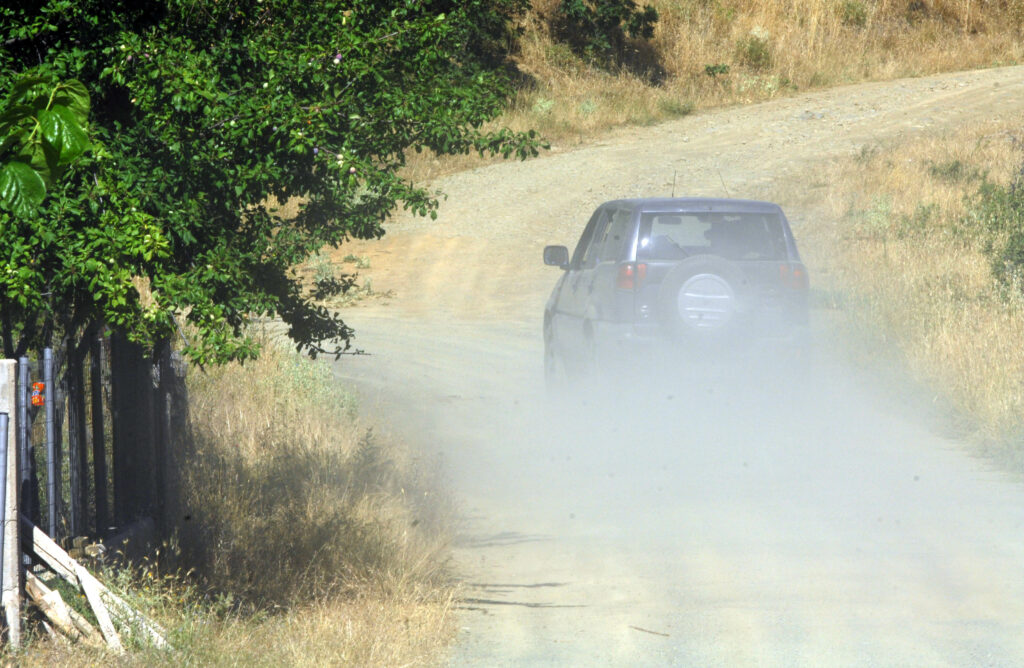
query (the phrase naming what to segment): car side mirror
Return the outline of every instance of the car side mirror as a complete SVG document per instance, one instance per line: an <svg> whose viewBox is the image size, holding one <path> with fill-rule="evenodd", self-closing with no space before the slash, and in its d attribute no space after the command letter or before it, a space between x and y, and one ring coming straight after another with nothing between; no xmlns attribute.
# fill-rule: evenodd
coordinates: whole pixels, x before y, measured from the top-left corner
<svg viewBox="0 0 1024 668"><path fill-rule="evenodd" d="M555 245L551 246L546 246L543 253L544 263L550 266L556 266L563 269L567 269L569 265L569 258L568 249L564 246Z"/></svg>

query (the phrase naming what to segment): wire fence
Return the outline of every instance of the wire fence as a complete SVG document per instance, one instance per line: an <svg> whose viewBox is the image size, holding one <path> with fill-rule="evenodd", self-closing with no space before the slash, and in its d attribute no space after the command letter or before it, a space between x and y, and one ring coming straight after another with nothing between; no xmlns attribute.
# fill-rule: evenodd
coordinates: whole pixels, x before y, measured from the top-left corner
<svg viewBox="0 0 1024 668"><path fill-rule="evenodd" d="M11 644L18 645L20 605L11 603L24 589L26 568L33 565L28 551L20 551L18 527L22 521L44 529L50 538L64 547L110 538L139 520L151 521L160 535L168 528L167 508L173 507L178 483L172 463L174 437L187 428L185 364L167 344L157 345L154 354L118 335L105 333L70 342L60 349L45 348L34 358L0 361L0 471L8 472L0 485L0 507L4 513L0 544L3 599Z"/></svg>

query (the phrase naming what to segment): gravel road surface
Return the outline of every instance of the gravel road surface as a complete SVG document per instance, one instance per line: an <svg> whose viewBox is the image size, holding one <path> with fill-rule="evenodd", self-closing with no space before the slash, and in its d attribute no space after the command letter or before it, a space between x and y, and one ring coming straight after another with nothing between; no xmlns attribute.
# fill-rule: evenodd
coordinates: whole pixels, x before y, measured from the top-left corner
<svg viewBox="0 0 1024 668"><path fill-rule="evenodd" d="M356 382L371 420L420 446L427 457L440 457L461 512L454 567L464 586L459 638L449 661L454 666L600 665L767 666L1024 666L1024 485L936 433L878 379L845 366L821 323L817 366L809 378L788 379L739 368L721 378L685 379L675 372L649 382L623 382L608 388L600 402L593 397L546 400L541 377L541 310L558 271L540 264L544 244L573 244L593 207L610 198L670 194L699 195L767 198L815 181L828 161L898 137L949 131L970 122L1023 116L1024 68L1003 68L818 91L757 105L703 113L658 126L618 130L592 144L525 163L505 163L452 175L435 184L448 194L436 222L398 218L381 241L346 249L369 257L374 289L395 291L388 303L369 301L344 312L367 356L345 358L335 366L338 377ZM797 238L820 224L780 201L790 212ZM806 257L812 277L828 268L828 257Z"/></svg>

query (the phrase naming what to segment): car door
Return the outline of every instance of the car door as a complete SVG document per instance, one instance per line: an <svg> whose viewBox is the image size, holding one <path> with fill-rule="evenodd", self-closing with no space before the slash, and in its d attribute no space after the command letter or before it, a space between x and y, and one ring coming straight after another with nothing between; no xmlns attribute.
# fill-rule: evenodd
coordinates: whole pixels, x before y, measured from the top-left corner
<svg viewBox="0 0 1024 668"><path fill-rule="evenodd" d="M587 278L589 282L585 289L587 304L584 310L584 321L599 322L621 322L626 314L632 315L632 296L617 288L621 262L626 259L631 246L635 239L633 209L627 206L609 207L606 223L595 238L593 246L594 265ZM628 304L622 303L625 298L629 300Z"/></svg>
<svg viewBox="0 0 1024 668"><path fill-rule="evenodd" d="M585 228L578 242L565 275L559 285L552 309L552 331L556 338L555 342L561 353L572 356L582 343L583 321L588 304L588 289L592 283L592 275L596 264L596 255L599 244L594 243L600 239L608 218L608 208L600 207L594 213Z"/></svg>

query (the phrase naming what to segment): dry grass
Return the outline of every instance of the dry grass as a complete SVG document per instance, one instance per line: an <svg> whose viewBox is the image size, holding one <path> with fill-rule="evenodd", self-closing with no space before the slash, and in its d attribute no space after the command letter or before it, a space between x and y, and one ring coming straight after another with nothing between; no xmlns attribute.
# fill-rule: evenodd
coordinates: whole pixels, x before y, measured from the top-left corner
<svg viewBox="0 0 1024 668"><path fill-rule="evenodd" d="M840 323L869 356L894 347L908 370L955 412L960 427L991 445L998 444L1019 463L1022 459L1014 446L1024 435L1024 302L1024 293L1001 285L993 275L984 241L992 236L976 224L977 193L984 179L1006 186L1024 159L1016 136L1021 127L1019 118L1015 123L994 123L961 131L952 136L934 137L861 152L860 156L835 165L823 180L829 186L813 191L814 202L805 191L802 207L834 224L823 226L805 240L805 250L825 271L818 273L818 283L842 305Z"/></svg>
<svg viewBox="0 0 1024 668"><path fill-rule="evenodd" d="M433 665L440 661L454 631L452 609L455 594L446 567L450 511L435 482L435 468L398 444L380 440L358 423L354 399L337 385L329 368L267 344L259 361L189 373L191 441L181 456L180 500L173 508L180 521L172 554L133 573L112 572L137 605L168 627L177 651L166 653L140 647L121 660L82 648L72 648L40 638L19 661L28 665L358 665L362 666ZM160 573L192 569L187 577Z"/></svg>
<svg viewBox="0 0 1024 668"><path fill-rule="evenodd" d="M254 600L280 604L368 585L385 592L404 591L406 584L443 581L444 521L433 480L424 474L424 464L397 444L383 442L356 422L354 399L338 386L327 365L317 364L267 345L260 360L191 375L190 386L194 448L186 465L182 513L181 546L191 564L218 588Z"/></svg>
<svg viewBox="0 0 1024 668"><path fill-rule="evenodd" d="M534 0L515 61L527 81L519 90L509 110L494 124L520 130L537 129L556 146L575 145L617 126L651 124L684 115L696 109L760 101L798 91L842 84L1016 63L1024 58L1024 42L1018 38L1024 21L1024 0L649 0L637 4L652 4L661 15L650 45L635 43L624 67L614 74L590 66L550 36L550 24L559 0ZM440 160L425 154L412 154L406 175L419 182L486 162L470 155ZM651 71L660 71L659 83L651 83Z"/></svg>
<svg viewBox="0 0 1024 668"><path fill-rule="evenodd" d="M17 665L29 667L86 666L420 666L441 664L451 633L453 599L429 596L421 599L407 595L390 598L377 596L315 602L260 617L212 613L207 606L195 609L187 619L168 617L179 624L172 639L177 649L171 653L140 647L121 658L102 651L73 648L45 638L34 640L30 652L17 657Z"/></svg>

